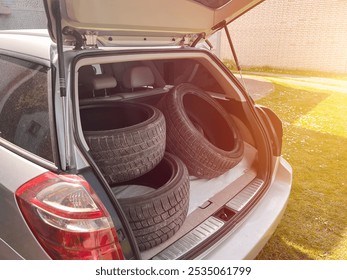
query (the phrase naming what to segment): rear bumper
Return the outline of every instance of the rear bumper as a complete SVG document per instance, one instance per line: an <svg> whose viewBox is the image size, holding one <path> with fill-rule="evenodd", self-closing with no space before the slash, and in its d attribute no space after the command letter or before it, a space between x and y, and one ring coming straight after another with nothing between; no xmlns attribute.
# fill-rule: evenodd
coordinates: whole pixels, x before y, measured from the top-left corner
<svg viewBox="0 0 347 280"><path fill-rule="evenodd" d="M292 167L282 158L280 158L277 170L274 175L274 179L267 192L262 199L249 215L244 220L239 227L234 230L205 252L200 258L214 260L221 260L232 259L236 260L247 259L254 259L267 242L274 232L284 213L290 194L292 182Z"/></svg>

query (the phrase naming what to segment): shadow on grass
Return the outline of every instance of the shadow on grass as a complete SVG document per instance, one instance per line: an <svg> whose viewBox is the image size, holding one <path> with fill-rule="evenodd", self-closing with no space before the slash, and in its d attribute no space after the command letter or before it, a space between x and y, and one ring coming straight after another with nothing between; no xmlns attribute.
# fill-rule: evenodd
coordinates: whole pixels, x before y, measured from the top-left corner
<svg viewBox="0 0 347 280"><path fill-rule="evenodd" d="M289 255L291 256L290 260L313 260L308 255L304 253L300 250L288 245L288 243L284 240L279 235L275 233L275 235L273 236L269 242L259 254L256 259L259 260L277 260L290 259L288 258L284 258L283 253L284 255L284 251L287 257Z"/></svg>
<svg viewBox="0 0 347 280"><path fill-rule="evenodd" d="M269 95L262 99L257 102L272 109L282 120L285 124L289 123L290 124L301 117L301 116L305 115L320 103L329 97L332 94L328 92L320 92L303 90L299 90L296 88L290 86L286 86L275 84L275 91Z"/></svg>
<svg viewBox="0 0 347 280"><path fill-rule="evenodd" d="M326 92L320 93L302 91L281 86L272 96L258 102L273 109L284 121L283 155L289 161L293 168L293 184L291 196L284 217L275 234L256 259L347 259L346 242L347 238L347 181L345 175L347 168L347 138L321 132L294 125L295 121L309 112L330 95ZM285 93L285 98L279 98Z"/></svg>

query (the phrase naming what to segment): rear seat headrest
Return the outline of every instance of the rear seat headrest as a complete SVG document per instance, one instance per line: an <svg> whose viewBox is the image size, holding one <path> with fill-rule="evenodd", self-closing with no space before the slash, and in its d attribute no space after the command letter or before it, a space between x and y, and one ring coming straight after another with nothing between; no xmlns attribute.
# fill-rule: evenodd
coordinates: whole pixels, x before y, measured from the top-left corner
<svg viewBox="0 0 347 280"><path fill-rule="evenodd" d="M78 70L79 84L80 86L84 86L86 89L91 90L92 90L91 78L95 76L95 72L93 66L89 65L85 65L87 66L83 66Z"/></svg>
<svg viewBox="0 0 347 280"><path fill-rule="evenodd" d="M98 74L100 75L96 75L91 78L91 82L93 89L94 90L98 90L105 89L114 88L117 86L117 82L115 78L113 76L105 74Z"/></svg>
<svg viewBox="0 0 347 280"><path fill-rule="evenodd" d="M147 86L151 86L153 85L155 81L154 76L150 68L146 66L136 66L126 70L123 77L123 85L127 88L131 89L136 88Z"/></svg>

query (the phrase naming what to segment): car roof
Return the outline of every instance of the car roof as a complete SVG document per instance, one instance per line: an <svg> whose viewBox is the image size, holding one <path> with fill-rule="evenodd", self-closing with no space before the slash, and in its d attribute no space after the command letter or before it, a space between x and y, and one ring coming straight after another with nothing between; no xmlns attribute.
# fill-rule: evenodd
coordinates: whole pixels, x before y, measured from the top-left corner
<svg viewBox="0 0 347 280"><path fill-rule="evenodd" d="M0 51L16 52L16 53L46 60L50 60L50 48L53 43L48 34L48 31L44 29L32 29L30 30L4 30L0 31Z"/></svg>

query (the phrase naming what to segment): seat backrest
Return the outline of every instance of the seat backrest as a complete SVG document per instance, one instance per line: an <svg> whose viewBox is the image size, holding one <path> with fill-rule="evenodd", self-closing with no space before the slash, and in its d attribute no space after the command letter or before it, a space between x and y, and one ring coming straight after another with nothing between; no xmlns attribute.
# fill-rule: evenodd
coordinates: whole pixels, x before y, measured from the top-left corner
<svg viewBox="0 0 347 280"><path fill-rule="evenodd" d="M95 75L89 80L92 90L92 96L93 97L80 100L80 104L84 105L88 104L92 104L100 102L103 102L107 100L118 100L122 99L122 97L117 95L109 96L107 90L115 88L117 86L117 82L115 78L112 76L108 74L98 74L100 75Z"/></svg>
<svg viewBox="0 0 347 280"><path fill-rule="evenodd" d="M93 90L93 96L95 97L100 95L96 93L99 91L102 91L101 95L107 96L107 90L110 89L114 88L117 86L117 82L115 78L113 76L106 74L98 74L100 75L96 75L91 79L91 83Z"/></svg>
<svg viewBox="0 0 347 280"><path fill-rule="evenodd" d="M139 89L143 90L147 88L153 88L154 83L155 81L154 76L150 68L146 66L136 66L128 68L124 73L123 78L123 84L125 87L134 91L137 89Z"/></svg>
<svg viewBox="0 0 347 280"><path fill-rule="evenodd" d="M123 75L123 86L130 91L122 93L116 94L124 98L128 99L164 93L168 91L165 87L154 88L155 82L155 78L153 73L150 67L146 66L133 66L126 69Z"/></svg>

